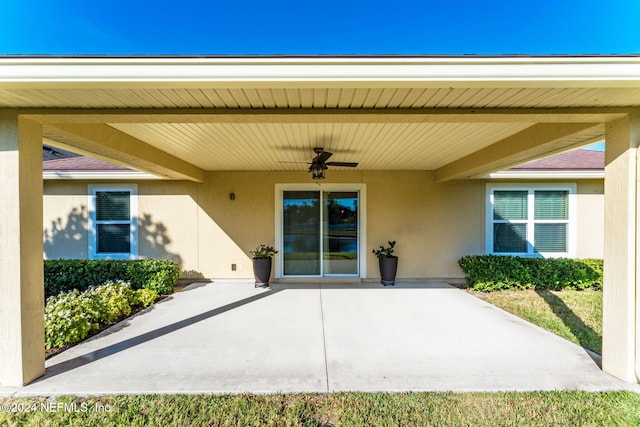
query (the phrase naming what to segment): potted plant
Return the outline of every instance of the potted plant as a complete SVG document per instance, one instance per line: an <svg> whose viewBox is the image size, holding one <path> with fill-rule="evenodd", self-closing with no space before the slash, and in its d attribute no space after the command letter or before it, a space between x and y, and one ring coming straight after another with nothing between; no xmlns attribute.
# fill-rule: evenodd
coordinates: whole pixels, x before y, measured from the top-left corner
<svg viewBox="0 0 640 427"><path fill-rule="evenodd" d="M398 257L393 254L396 241L388 241L389 246L387 247L381 245L378 249L374 249L373 252L379 260L379 265L381 277L381 283L385 286L391 285L392 287L395 283L395 279L397 270Z"/></svg>
<svg viewBox="0 0 640 427"><path fill-rule="evenodd" d="M253 258L253 268L255 280L255 288L261 288L268 287L271 274L272 262L272 257L278 252L273 247L261 244L254 250L250 250L249 252Z"/></svg>

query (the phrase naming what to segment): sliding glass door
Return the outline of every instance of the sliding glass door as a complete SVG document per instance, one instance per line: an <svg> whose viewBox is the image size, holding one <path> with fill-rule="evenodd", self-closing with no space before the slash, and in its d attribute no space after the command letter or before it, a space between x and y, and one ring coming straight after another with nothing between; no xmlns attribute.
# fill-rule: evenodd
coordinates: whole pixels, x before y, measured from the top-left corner
<svg viewBox="0 0 640 427"><path fill-rule="evenodd" d="M283 191L282 216L283 276L359 276L359 191L332 191L304 190L302 191Z"/></svg>
<svg viewBox="0 0 640 427"><path fill-rule="evenodd" d="M285 275L302 276L317 276L321 274L320 261L321 251L320 228L321 224L320 191L285 191L283 197L283 257L284 267L283 271Z"/></svg>
<svg viewBox="0 0 640 427"><path fill-rule="evenodd" d="M323 198L323 275L358 275L358 198L358 192L323 192Z"/></svg>

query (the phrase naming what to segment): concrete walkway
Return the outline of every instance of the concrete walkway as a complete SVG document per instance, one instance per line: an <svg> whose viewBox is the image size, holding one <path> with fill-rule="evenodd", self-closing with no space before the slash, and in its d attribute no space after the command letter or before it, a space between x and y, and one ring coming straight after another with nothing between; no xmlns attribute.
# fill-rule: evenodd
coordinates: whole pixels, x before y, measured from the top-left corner
<svg viewBox="0 0 640 427"><path fill-rule="evenodd" d="M376 284L328 284L276 285L270 290L255 289L250 282L218 282L204 285L195 284L87 341L48 360L46 375L30 385L20 388L0 387L1 395L107 394L112 393L243 393L362 391L478 391L576 389L586 390L640 389L603 373L584 349L511 315L460 290L442 283L399 283L395 287L384 288Z"/></svg>

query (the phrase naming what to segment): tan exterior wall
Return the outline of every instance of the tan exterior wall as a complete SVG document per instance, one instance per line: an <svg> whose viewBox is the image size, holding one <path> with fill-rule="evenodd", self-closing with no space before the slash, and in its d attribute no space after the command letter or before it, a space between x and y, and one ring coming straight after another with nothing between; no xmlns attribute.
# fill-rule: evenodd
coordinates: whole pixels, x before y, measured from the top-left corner
<svg viewBox="0 0 640 427"><path fill-rule="evenodd" d="M587 180L578 182L577 190L578 194L577 221L577 258L603 258L604 244L604 180Z"/></svg>
<svg viewBox="0 0 640 427"><path fill-rule="evenodd" d="M275 245L275 184L310 183L307 172L208 172L205 183L178 181L138 181L139 257L172 259L183 264L183 277L228 278L252 278L252 268L248 251L261 243ZM370 250L393 239L397 241L396 252L400 258L398 278L462 278L463 274L456 262L463 255L484 253L486 182L477 180L455 181L437 184L432 171L332 171L322 183L349 183L366 185L366 256L366 278L379 278L377 260ZM50 258L87 258L87 181L45 181L45 257ZM601 257L603 209L602 181L590 181L578 184L578 257ZM230 200L230 193L234 193L236 199ZM231 264L236 264L236 271L232 271Z"/></svg>
<svg viewBox="0 0 640 427"><path fill-rule="evenodd" d="M415 172L371 172L366 174L368 200L367 227L367 241L371 249L390 240L396 240L399 259L398 276L408 278L441 278L464 277L456 261L464 254L481 254L484 250L484 184L476 181L456 181L436 185L433 172L419 171ZM369 249L367 253L367 277L379 277L377 261Z"/></svg>
<svg viewBox="0 0 640 427"><path fill-rule="evenodd" d="M453 246L465 253L481 253L484 215L482 208L476 212L460 207L468 204L482 206L481 184L470 182L435 185L432 172L334 172L323 182L362 183L367 184L367 241L370 249L389 240L397 240L397 253L401 258L398 277L412 278L427 277L462 277L456 263L458 252L444 249ZM216 277L251 277L251 265L246 252L260 243L275 245L275 184L309 182L308 173L210 172L199 193L200 213L198 220L201 238L199 243L200 267L203 271ZM367 247L367 277L378 277L377 260ZM238 271L231 272L231 263L237 264ZM232 191L236 197L232 202L229 196Z"/></svg>
<svg viewBox="0 0 640 427"><path fill-rule="evenodd" d="M198 184L186 181L138 181L138 251L141 258L151 258L170 259L180 263L188 271L194 269L198 262L197 250L198 232L197 220L198 208L197 202ZM47 180L44 186L44 259L68 258L83 259L88 258L88 184L102 184L109 185L128 184L132 182L69 181Z"/></svg>
<svg viewBox="0 0 640 427"><path fill-rule="evenodd" d="M86 259L88 255L88 235L87 231L88 211L88 190L86 182L78 181L68 181L44 180L44 259L51 259L65 258L74 259Z"/></svg>

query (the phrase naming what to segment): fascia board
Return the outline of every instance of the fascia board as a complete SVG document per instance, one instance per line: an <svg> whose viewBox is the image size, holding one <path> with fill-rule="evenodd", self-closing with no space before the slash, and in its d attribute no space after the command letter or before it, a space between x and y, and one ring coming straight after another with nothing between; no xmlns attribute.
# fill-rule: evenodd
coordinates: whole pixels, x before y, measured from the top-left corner
<svg viewBox="0 0 640 427"><path fill-rule="evenodd" d="M248 87L252 84L276 84L284 87L303 82L344 84L401 83L430 86L449 85L464 87L499 86L543 86L560 84L564 87L636 87L640 79L640 57L604 57L505 57L459 58L455 57L349 58L124 58L0 58L0 86L9 88L54 86L95 87L107 85L146 87L164 87L197 85L202 86L235 83Z"/></svg>
<svg viewBox="0 0 640 427"><path fill-rule="evenodd" d="M99 180L116 180L131 179L160 180L164 178L141 172L129 171L118 172L114 171L107 172L103 171L43 171L43 179L47 180L60 179Z"/></svg>
<svg viewBox="0 0 640 427"><path fill-rule="evenodd" d="M496 179L533 179L537 180L560 179L604 179L604 171L556 171L552 172L542 171L526 171L510 172L504 171L490 174L483 178Z"/></svg>

